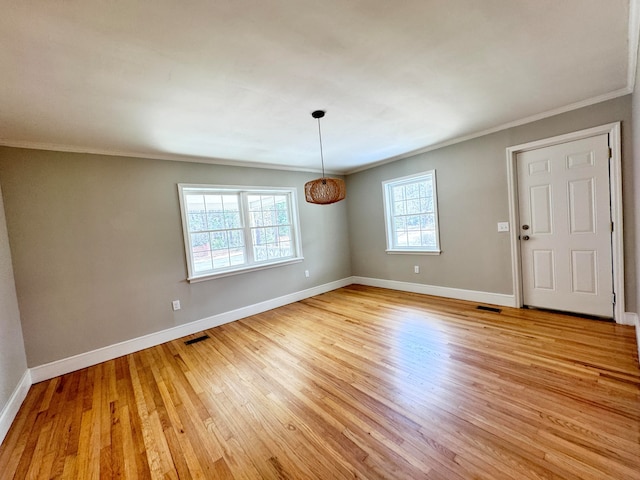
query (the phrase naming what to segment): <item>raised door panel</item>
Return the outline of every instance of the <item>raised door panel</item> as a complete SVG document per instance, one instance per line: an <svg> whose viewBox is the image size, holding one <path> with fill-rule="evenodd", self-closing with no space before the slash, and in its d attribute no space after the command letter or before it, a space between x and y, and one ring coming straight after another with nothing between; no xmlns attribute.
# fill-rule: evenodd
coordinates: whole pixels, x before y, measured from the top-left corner
<svg viewBox="0 0 640 480"><path fill-rule="evenodd" d="M609 159L608 136L606 134L519 153L517 159L519 212L521 223L519 227L522 273L523 297L525 305L603 316L613 316L612 281L609 183Z"/></svg>

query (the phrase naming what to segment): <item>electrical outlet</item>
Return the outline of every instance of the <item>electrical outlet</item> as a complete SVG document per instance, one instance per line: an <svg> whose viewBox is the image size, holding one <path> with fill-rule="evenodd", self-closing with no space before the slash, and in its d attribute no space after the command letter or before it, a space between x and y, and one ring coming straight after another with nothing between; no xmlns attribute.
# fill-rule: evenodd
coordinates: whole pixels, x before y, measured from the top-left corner
<svg viewBox="0 0 640 480"><path fill-rule="evenodd" d="M508 232L509 230L509 223L507 222L498 222L497 225L498 232Z"/></svg>
<svg viewBox="0 0 640 480"><path fill-rule="evenodd" d="M414 268L414 273L416 274L420 273L420 267L417 265L415 265Z"/></svg>
<svg viewBox="0 0 640 480"><path fill-rule="evenodd" d="M180 310L181 308L180 302L179 300L176 300L172 301L172 307L174 311Z"/></svg>
<svg viewBox="0 0 640 480"><path fill-rule="evenodd" d="M305 270L305 277L308 278L310 277L310 273L309 270Z"/></svg>

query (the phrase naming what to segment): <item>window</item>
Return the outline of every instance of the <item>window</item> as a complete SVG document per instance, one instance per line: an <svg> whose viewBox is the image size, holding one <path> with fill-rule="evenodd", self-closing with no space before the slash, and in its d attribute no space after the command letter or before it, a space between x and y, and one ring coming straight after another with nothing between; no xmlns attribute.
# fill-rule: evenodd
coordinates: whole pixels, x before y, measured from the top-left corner
<svg viewBox="0 0 640 480"><path fill-rule="evenodd" d="M222 275L300 261L302 257L299 239L296 190L292 188L230 187L178 184L180 200L189 281L200 280Z"/></svg>
<svg viewBox="0 0 640 480"><path fill-rule="evenodd" d="M383 182L383 191L385 206L385 213L388 253L416 253L439 254L440 250L437 207L436 182L435 169L418 174Z"/></svg>

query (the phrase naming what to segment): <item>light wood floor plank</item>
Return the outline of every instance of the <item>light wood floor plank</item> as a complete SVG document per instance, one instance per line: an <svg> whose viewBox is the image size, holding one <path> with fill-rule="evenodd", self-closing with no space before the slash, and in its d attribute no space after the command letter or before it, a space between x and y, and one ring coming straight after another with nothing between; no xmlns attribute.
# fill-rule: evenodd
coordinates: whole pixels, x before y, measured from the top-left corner
<svg viewBox="0 0 640 480"><path fill-rule="evenodd" d="M46 478L209 479L236 480L271 479L433 479L640 480L640 378L634 328L541 311L502 308L500 313L478 310L474 303L353 285L206 331L210 339L187 346L183 338L32 386L0 450L0 479Z"/></svg>

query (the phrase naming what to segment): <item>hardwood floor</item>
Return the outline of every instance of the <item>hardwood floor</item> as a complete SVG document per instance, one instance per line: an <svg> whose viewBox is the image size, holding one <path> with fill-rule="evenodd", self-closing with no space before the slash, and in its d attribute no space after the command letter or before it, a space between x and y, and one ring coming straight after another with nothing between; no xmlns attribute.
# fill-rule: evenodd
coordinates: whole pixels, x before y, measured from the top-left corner
<svg viewBox="0 0 640 480"><path fill-rule="evenodd" d="M501 313L476 310L477 304L354 285L206 331L210 338L187 346L181 339L33 385L0 451L0 478L8 478L317 479L617 479L640 479L640 376L634 328L544 312L503 308Z"/></svg>

